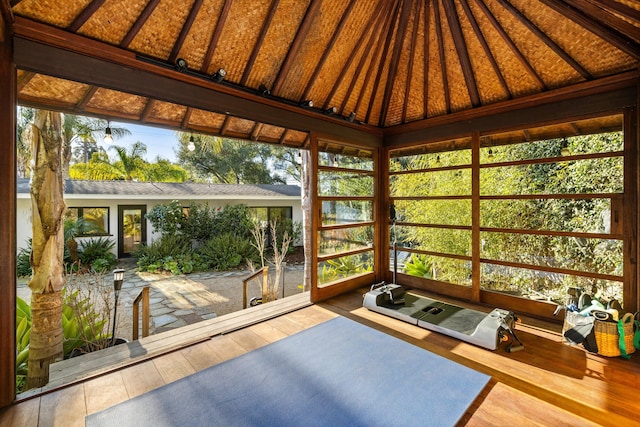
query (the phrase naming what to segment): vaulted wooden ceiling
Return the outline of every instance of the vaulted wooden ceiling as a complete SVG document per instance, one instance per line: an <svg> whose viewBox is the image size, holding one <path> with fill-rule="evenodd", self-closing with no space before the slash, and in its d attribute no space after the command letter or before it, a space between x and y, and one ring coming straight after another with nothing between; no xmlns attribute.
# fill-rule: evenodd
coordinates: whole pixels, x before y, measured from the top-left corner
<svg viewBox="0 0 640 427"><path fill-rule="evenodd" d="M274 106L332 124L381 133L395 125L417 122L635 70L640 65L640 2L636 0L139 0L11 0L10 5L16 36L88 56L120 58L130 54L129 61L165 69L169 78L198 79L200 85L223 94L245 94L254 105ZM172 102L143 93L118 89L118 83L98 85L89 77L71 78L31 66L29 60L18 61L18 100L22 104L108 118L127 120L219 135L225 135L299 147L305 145L308 127L304 122L279 122L246 107L229 108ZM222 68L227 73L219 83L209 78ZM173 66L181 58L188 68L178 72ZM29 52L19 52L18 58L29 57ZM309 99L314 107L299 105ZM32 45L15 44L18 50Z"/></svg>

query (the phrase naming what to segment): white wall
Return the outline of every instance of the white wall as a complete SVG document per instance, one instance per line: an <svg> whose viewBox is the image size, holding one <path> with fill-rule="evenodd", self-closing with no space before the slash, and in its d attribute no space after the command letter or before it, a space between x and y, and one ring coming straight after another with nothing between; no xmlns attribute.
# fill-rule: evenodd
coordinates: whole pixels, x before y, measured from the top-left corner
<svg viewBox="0 0 640 427"><path fill-rule="evenodd" d="M146 205L148 213L155 205L168 203L172 200L130 199L113 199L115 200L88 198L83 199L77 198L66 198L67 207L109 207L109 231L114 241L118 238L117 217L119 205ZM244 204L250 207L283 207L292 206L293 222L302 222L301 200L297 198L289 198L276 200L262 199L235 199L215 200L207 202L210 207L223 207L227 205ZM31 202L28 195L19 195L16 205L17 222L16 227L17 249L26 247L27 241L32 236L31 209ZM147 244L160 237L147 220ZM183 207L192 204L190 200L180 200ZM117 255L117 243L112 251ZM196 203L205 203L205 200L195 200ZM302 241L294 243L302 246Z"/></svg>

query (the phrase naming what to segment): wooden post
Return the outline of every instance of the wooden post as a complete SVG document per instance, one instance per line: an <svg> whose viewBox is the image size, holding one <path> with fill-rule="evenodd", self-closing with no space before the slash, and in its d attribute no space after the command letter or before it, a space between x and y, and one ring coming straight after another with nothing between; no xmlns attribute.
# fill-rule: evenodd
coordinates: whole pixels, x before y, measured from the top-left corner
<svg viewBox="0 0 640 427"><path fill-rule="evenodd" d="M268 266L265 266L263 269L262 291L262 299L263 303L270 301L271 300L266 297L269 293L269 288L268 281L269 283L268 272Z"/></svg>
<svg viewBox="0 0 640 427"><path fill-rule="evenodd" d="M149 304L149 287L147 286L142 289L142 292L138 295L134 301L133 306L133 324L132 339L137 341L139 334L139 316L140 312L139 307L139 303L142 302L142 337L149 336L150 311Z"/></svg>
<svg viewBox="0 0 640 427"><path fill-rule="evenodd" d="M16 327L16 213L16 110L17 103L16 86L16 69L14 64L11 32L12 18L7 2L1 1L0 6L0 93L4 94L0 98L0 149L3 153L0 157L0 198L3 202L3 207L0 211L0 250L3 255L0 259L0 407L8 406L15 399L16 387L15 379L16 347L15 339Z"/></svg>

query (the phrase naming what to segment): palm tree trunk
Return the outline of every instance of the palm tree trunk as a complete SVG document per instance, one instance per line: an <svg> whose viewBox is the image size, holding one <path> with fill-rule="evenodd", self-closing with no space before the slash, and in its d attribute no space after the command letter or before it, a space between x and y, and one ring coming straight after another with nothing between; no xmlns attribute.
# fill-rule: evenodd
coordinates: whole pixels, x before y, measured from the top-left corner
<svg viewBox="0 0 640 427"><path fill-rule="evenodd" d="M31 256L32 276L28 284L31 290L32 327L28 365L27 388L40 387L48 382L49 364L63 357L62 306L61 292L65 281L63 273L64 216L66 208L64 200L63 187L61 146L62 148L62 117L60 113L39 110L35 112L34 123L31 129L32 153L34 164L31 187L32 217L32 251Z"/></svg>

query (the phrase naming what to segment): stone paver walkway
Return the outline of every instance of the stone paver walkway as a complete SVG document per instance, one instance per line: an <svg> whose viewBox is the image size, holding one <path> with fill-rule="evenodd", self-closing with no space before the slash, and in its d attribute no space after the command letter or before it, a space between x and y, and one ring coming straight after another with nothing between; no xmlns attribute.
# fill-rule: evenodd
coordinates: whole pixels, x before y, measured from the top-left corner
<svg viewBox="0 0 640 427"><path fill-rule="evenodd" d="M169 329L176 328L240 310L242 309L243 280L252 273L248 270L241 270L221 272L214 271L182 275L155 274L138 272L136 266L131 260L122 261L117 267L126 269L125 277L118 304L118 321L116 335L131 340L132 336L132 303L146 285L150 287L150 335ZM285 275L284 295L288 296L302 292L303 276L303 265L287 265ZM17 295L30 302L30 292L25 280L18 280ZM248 287L248 299L261 295L258 281L251 281ZM104 284L112 283L112 277L110 273L104 276ZM274 273L270 271L271 281Z"/></svg>

